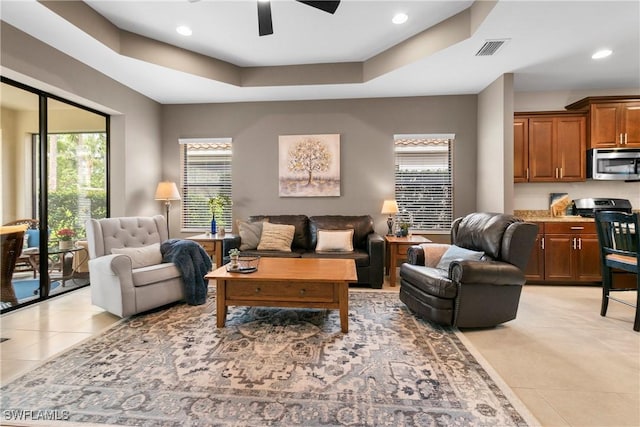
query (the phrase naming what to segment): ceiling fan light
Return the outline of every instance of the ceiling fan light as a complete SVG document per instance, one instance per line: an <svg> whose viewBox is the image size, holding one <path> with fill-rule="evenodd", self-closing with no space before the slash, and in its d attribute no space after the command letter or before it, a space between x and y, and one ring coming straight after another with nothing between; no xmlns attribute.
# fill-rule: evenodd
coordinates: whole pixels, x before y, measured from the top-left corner
<svg viewBox="0 0 640 427"><path fill-rule="evenodd" d="M398 13L393 17L392 22L397 25L405 23L408 19L408 15L404 13Z"/></svg>
<svg viewBox="0 0 640 427"><path fill-rule="evenodd" d="M176 27L176 32L184 36L190 36L192 35L192 31L190 27L183 25L179 25L181 26Z"/></svg>
<svg viewBox="0 0 640 427"><path fill-rule="evenodd" d="M607 57L611 55L612 54L612 50L608 49L603 49L596 52L592 55L592 59L602 59Z"/></svg>

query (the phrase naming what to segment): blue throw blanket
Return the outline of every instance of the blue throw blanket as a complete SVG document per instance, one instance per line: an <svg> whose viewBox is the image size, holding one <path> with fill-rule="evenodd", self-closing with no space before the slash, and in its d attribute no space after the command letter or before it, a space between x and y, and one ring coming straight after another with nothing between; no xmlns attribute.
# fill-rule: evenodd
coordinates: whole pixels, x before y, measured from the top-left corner
<svg viewBox="0 0 640 427"><path fill-rule="evenodd" d="M200 305L206 303L207 289L207 282L203 277L211 270L212 262L208 255L198 243L188 240L170 239L163 242L160 249L163 257L163 262L170 262L174 263L181 273L185 288L185 296L186 302L190 305Z"/></svg>

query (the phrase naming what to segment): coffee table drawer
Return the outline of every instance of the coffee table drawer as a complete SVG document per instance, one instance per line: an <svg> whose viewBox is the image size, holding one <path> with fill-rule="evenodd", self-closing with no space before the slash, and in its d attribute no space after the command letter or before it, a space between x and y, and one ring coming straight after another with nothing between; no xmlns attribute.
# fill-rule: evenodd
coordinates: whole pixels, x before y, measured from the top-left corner
<svg viewBox="0 0 640 427"><path fill-rule="evenodd" d="M234 300L259 300L282 301L334 302L334 285L329 283L301 283L279 282L264 282L260 283L250 282L234 281L229 283L226 288L226 298Z"/></svg>

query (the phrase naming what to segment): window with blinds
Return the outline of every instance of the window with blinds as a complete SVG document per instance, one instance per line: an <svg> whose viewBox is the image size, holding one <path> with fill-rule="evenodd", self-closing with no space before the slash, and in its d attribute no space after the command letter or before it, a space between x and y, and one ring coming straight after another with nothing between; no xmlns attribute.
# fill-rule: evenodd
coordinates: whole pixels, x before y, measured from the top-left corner
<svg viewBox="0 0 640 427"><path fill-rule="evenodd" d="M409 222L414 232L449 232L453 217L453 149L454 135L394 135L395 176L395 195L399 210L396 218L396 222Z"/></svg>
<svg viewBox="0 0 640 427"><path fill-rule="evenodd" d="M209 229L212 217L208 201L211 198L219 194L226 195L231 199L232 193L232 138L198 138L196 139L180 139L182 163L182 231ZM215 216L219 226L223 226L229 231L232 226L232 206L225 206L222 217Z"/></svg>

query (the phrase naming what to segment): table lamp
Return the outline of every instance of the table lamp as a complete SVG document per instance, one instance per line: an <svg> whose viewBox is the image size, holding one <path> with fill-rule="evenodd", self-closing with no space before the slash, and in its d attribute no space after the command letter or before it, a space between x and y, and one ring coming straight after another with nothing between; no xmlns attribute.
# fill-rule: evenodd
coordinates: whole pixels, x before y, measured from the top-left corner
<svg viewBox="0 0 640 427"><path fill-rule="evenodd" d="M169 214L171 202L173 200L181 200L181 198L176 185L174 182L163 181L158 184L155 195L155 200L163 200L165 203L167 226L168 236L169 234Z"/></svg>
<svg viewBox="0 0 640 427"><path fill-rule="evenodd" d="M385 200L382 209L381 213L389 215L387 220L388 230L387 235L393 235L393 215L399 212L398 206L396 200Z"/></svg>

